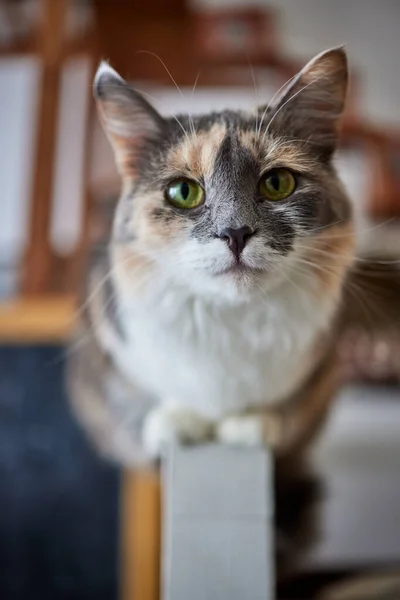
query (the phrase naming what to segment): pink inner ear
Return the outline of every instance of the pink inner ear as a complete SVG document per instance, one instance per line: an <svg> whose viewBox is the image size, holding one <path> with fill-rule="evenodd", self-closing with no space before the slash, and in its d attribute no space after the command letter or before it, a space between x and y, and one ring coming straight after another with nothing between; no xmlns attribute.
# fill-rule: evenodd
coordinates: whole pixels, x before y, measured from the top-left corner
<svg viewBox="0 0 400 600"><path fill-rule="evenodd" d="M109 90L111 98L97 99L98 110L105 131L114 151L118 170L122 176L133 177L137 176L137 160L140 147L145 139L152 138L159 134L160 129L157 113L141 99L135 97L129 88L118 88Z"/></svg>
<svg viewBox="0 0 400 600"><path fill-rule="evenodd" d="M271 119L271 129L275 129L279 134L291 135L300 139L306 139L315 144L315 149L320 148L320 155L330 156L336 147L339 120L344 108L347 86L347 60L343 49L335 49L319 56L311 61L289 85L281 97L275 113Z"/></svg>
<svg viewBox="0 0 400 600"><path fill-rule="evenodd" d="M104 100L98 102L100 115L104 126L110 136L129 139L140 135L146 133L148 129L156 128L151 126L151 120L139 111L135 109L134 105L130 105L125 101L118 98L114 100Z"/></svg>
<svg viewBox="0 0 400 600"><path fill-rule="evenodd" d="M138 175L138 166L137 168L138 159L141 143L141 139L137 137L128 138L115 135L113 137L113 146L119 171L122 176L134 178Z"/></svg>
<svg viewBox="0 0 400 600"><path fill-rule="evenodd" d="M293 82L286 89L283 97L280 101L280 106L298 92L298 96L294 100L296 104L298 103L302 104L310 102L317 101L319 96L329 96L331 105L336 104L342 106L346 95L347 83L348 76L346 55L342 49L335 49L319 56L308 63Z"/></svg>

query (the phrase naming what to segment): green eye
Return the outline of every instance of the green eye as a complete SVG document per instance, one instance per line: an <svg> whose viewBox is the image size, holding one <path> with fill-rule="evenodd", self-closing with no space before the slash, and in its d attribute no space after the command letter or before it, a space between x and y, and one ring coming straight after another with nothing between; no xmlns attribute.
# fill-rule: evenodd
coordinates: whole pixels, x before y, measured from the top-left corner
<svg viewBox="0 0 400 600"><path fill-rule="evenodd" d="M296 187L296 181L294 175L287 169L281 168L279 169L274 169L265 174L260 181L259 187L261 194L271 201L275 201L282 200L290 196L294 191Z"/></svg>
<svg viewBox="0 0 400 600"><path fill-rule="evenodd" d="M204 191L200 185L193 181L185 179L177 179L169 184L166 191L167 198L171 204L177 207L187 209L192 209L201 205L204 200Z"/></svg>

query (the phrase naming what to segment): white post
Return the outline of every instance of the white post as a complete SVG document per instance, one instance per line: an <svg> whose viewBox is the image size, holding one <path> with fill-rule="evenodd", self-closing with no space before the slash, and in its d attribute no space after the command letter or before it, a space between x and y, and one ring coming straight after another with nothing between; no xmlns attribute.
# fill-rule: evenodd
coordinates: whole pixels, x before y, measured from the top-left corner
<svg viewBox="0 0 400 600"><path fill-rule="evenodd" d="M216 445L172 448L164 463L163 567L162 600L273 600L275 593L273 526L273 503L272 458L267 449L239 449Z"/></svg>

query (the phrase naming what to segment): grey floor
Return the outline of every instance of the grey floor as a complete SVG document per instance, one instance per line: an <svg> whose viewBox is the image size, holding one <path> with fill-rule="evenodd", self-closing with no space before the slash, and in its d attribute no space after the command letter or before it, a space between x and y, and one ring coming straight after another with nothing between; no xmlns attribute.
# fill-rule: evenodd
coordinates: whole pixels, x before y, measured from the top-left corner
<svg viewBox="0 0 400 600"><path fill-rule="evenodd" d="M7 600L60 600L113 600L117 595L118 540L117 536L118 516L119 475L116 469L99 461L92 452L70 414L63 386L63 350L58 347L0 347L0 600Z"/></svg>

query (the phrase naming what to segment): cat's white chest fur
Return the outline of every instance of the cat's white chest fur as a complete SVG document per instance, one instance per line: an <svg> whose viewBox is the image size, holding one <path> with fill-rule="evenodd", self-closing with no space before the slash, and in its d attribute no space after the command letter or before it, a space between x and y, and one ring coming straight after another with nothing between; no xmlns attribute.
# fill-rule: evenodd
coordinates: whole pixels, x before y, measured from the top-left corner
<svg viewBox="0 0 400 600"><path fill-rule="evenodd" d="M203 416L215 418L250 407L273 403L284 399L297 388L310 366L307 357L319 332L328 324L332 313L331 302L325 303L310 294L299 295L291 286L283 294L271 299L260 293L252 301L236 306L215 306L198 299L184 298L177 291L169 290L156 303L136 302L121 312L127 339L113 349L114 360L129 378L157 398L160 403L191 408Z"/></svg>

